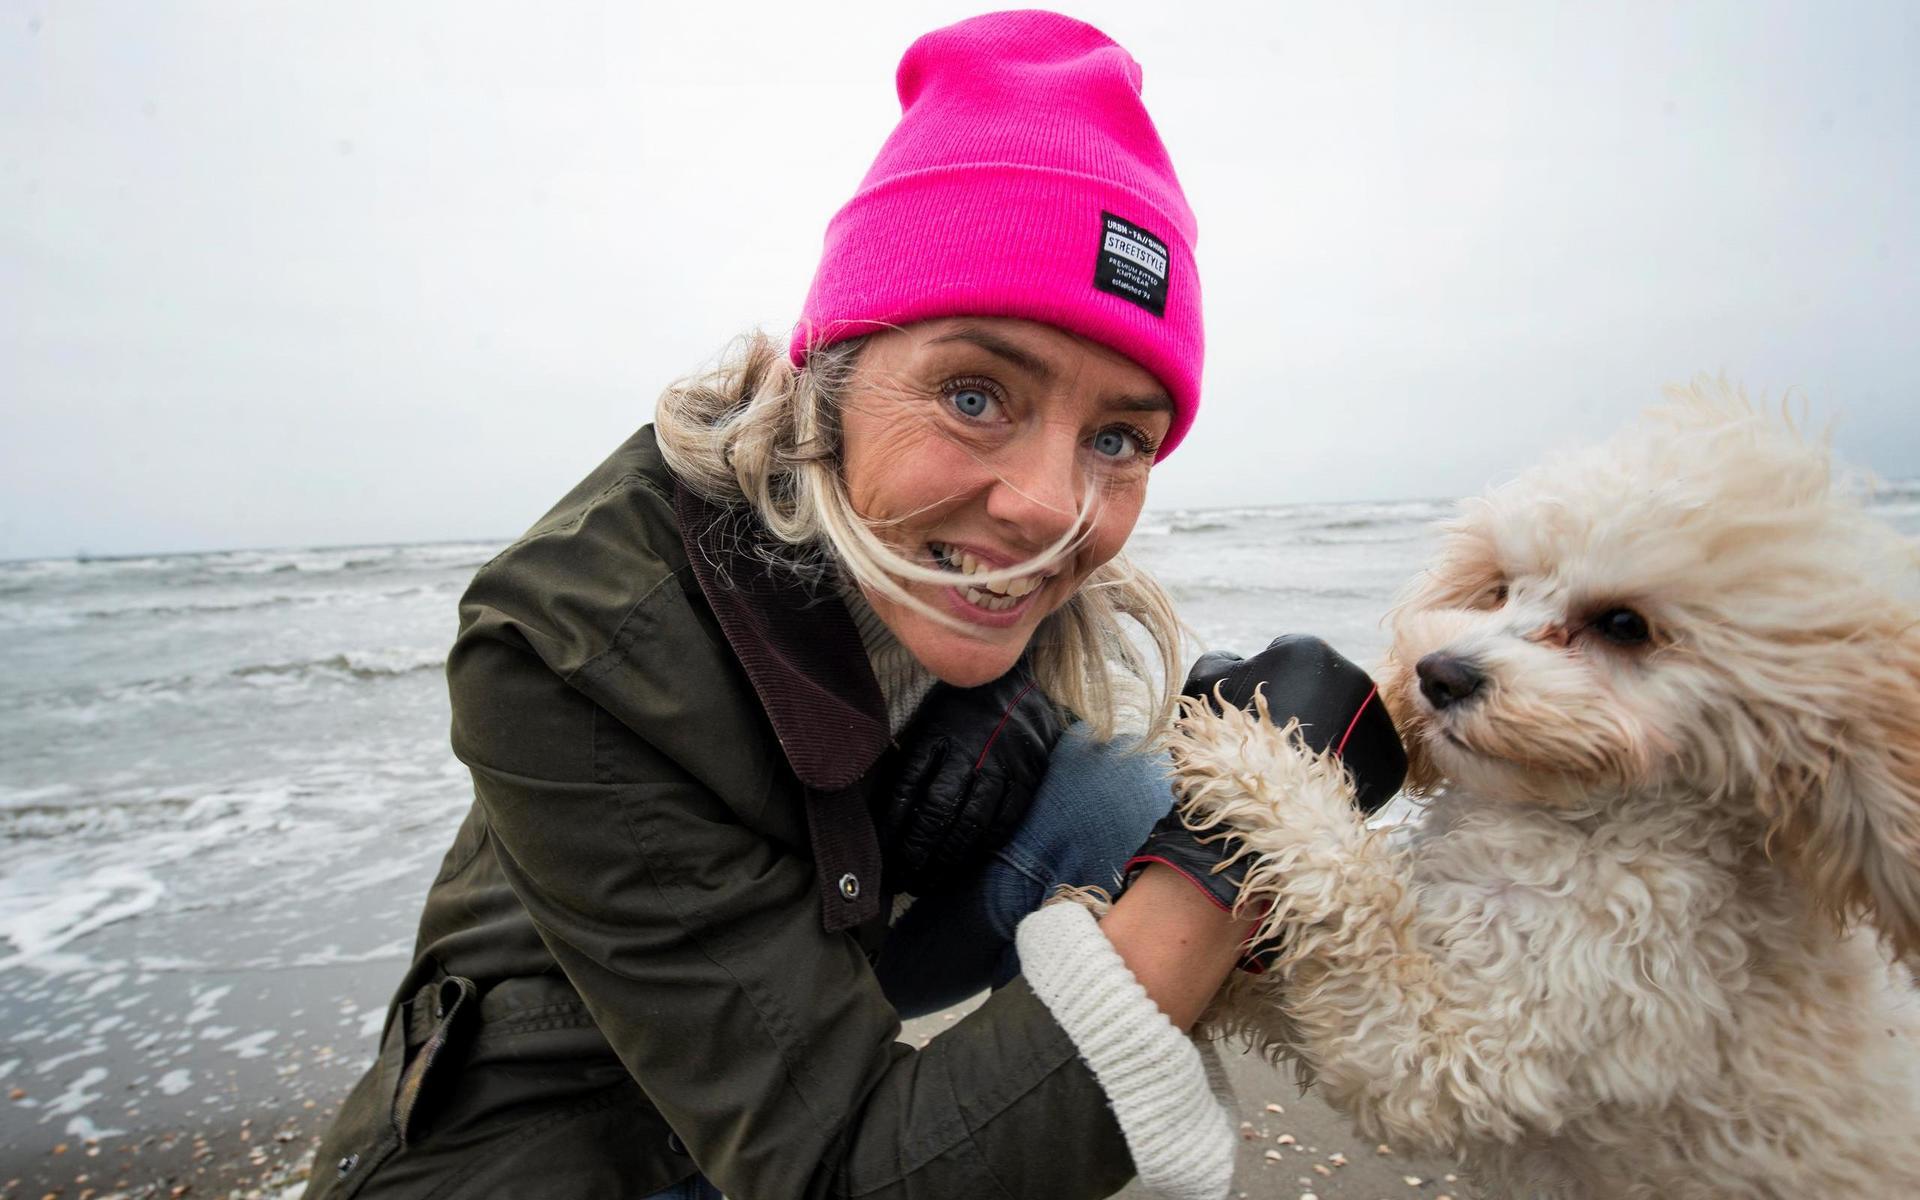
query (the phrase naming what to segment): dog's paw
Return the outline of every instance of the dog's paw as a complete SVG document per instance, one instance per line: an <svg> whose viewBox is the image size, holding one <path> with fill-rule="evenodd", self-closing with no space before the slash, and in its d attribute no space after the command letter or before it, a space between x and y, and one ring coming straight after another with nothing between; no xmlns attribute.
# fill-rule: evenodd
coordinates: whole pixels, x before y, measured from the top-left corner
<svg viewBox="0 0 1920 1200"><path fill-rule="evenodd" d="M1205 705L1185 706L1170 743L1174 789L1183 822L1201 836L1232 834L1248 864L1239 900L1252 911L1265 913L1257 937L1287 946L1288 959L1317 943L1307 927L1330 921L1352 905L1393 907L1400 893L1388 857L1355 808L1352 784L1338 758L1308 750L1297 736L1297 724L1275 727L1262 703L1253 711L1214 712Z"/></svg>
<svg viewBox="0 0 1920 1200"><path fill-rule="evenodd" d="M1243 834L1280 827L1320 826L1329 821L1351 826L1355 821L1352 784L1343 766L1333 754L1316 754L1301 742L1297 720L1276 727L1263 698L1257 695L1253 711L1230 708L1221 712L1204 702L1185 698L1169 744L1174 790L1188 827L1200 830L1221 824Z"/></svg>

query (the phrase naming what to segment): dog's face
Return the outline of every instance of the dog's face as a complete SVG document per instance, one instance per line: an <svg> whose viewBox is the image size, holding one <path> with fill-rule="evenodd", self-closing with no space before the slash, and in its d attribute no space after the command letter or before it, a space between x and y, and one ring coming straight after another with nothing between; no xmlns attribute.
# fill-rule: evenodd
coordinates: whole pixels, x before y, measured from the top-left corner
<svg viewBox="0 0 1920 1200"><path fill-rule="evenodd" d="M1439 559L1397 608L1383 691L1409 746L1416 786L1447 780L1482 794L1553 807L1586 807L1630 791L1749 807L1765 822L1766 834L1835 911L1870 908L1897 942L1920 948L1920 607L1912 598L1915 550L1830 490L1827 454L1728 397L1688 394L1635 431L1584 455L1554 463L1468 504L1448 527Z"/></svg>

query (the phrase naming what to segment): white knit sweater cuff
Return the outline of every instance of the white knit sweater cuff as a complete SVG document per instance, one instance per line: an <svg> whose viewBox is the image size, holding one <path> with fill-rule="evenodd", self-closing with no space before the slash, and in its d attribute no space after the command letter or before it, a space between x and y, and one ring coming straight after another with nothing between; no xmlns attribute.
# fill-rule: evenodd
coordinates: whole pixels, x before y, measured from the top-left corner
<svg viewBox="0 0 1920 1200"><path fill-rule="evenodd" d="M1156 1195L1183 1200L1221 1200L1231 1185L1236 1146L1231 1115L1214 1093L1201 1050L1160 1011L1113 948L1089 911L1073 903L1046 905L1021 921L1015 943L1026 980L1072 1041L1108 1097L1129 1148L1141 1183Z"/></svg>

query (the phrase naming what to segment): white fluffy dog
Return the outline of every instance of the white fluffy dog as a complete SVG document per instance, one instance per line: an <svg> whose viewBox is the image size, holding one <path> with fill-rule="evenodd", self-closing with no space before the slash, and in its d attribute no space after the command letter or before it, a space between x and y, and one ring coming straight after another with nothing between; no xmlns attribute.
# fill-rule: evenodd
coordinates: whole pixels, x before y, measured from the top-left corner
<svg viewBox="0 0 1920 1200"><path fill-rule="evenodd" d="M1263 928L1286 947L1276 970L1231 983L1210 1021L1298 1061L1303 1076L1371 1136L1410 1150L1458 1155L1487 1195L1522 1197L1920 1198L1920 1007L1901 957L1920 963L1920 632L1915 550L1832 488L1826 453L1735 398L1706 389L1683 393L1634 432L1472 500L1448 527L1438 560L1397 609L1382 687L1429 802L1417 834L1399 844L1356 818L1344 776L1261 719L1189 709L1175 742L1176 777L1190 824L1226 823L1244 834L1254 860L1242 904L1272 906Z"/></svg>

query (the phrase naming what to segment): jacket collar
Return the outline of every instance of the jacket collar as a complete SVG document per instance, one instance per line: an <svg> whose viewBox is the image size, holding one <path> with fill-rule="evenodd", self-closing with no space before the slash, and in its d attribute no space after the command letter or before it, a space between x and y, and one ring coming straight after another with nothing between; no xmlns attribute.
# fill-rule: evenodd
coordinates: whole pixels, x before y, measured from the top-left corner
<svg viewBox="0 0 1920 1200"><path fill-rule="evenodd" d="M778 736L791 769L805 786L826 792L846 788L867 773L890 743L885 701L854 622L831 587L814 587L793 571L773 564L759 552L772 546L772 540L743 509L718 507L676 481L675 504L683 539L694 574L734 653L740 660Z"/></svg>
<svg viewBox="0 0 1920 1200"><path fill-rule="evenodd" d="M879 842L865 803L865 778L891 742L885 701L852 618L831 588L815 587L763 553L777 544L745 510L715 505L675 479L675 509L681 535L696 581L770 720L790 767L808 793L808 820L826 929L846 929L879 915L881 894Z"/></svg>

